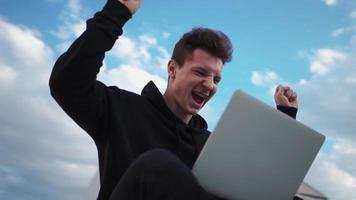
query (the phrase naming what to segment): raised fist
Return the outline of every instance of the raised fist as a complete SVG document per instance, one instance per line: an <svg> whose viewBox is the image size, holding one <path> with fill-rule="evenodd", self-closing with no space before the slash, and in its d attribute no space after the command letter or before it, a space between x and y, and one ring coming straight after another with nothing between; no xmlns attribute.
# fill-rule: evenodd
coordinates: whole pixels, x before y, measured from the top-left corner
<svg viewBox="0 0 356 200"><path fill-rule="evenodd" d="M123 4L131 11L132 15L139 9L141 2L141 0L117 0Z"/></svg>
<svg viewBox="0 0 356 200"><path fill-rule="evenodd" d="M276 105L287 106L297 108L298 108L297 95L290 87L281 85L278 85L275 91L274 97Z"/></svg>

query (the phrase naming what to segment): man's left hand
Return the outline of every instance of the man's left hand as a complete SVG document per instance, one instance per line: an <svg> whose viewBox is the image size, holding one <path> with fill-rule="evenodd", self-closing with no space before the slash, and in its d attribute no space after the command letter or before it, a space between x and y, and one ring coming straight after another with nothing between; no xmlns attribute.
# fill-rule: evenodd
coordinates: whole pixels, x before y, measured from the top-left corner
<svg viewBox="0 0 356 200"><path fill-rule="evenodd" d="M298 108L297 93L292 90L289 86L278 85L275 91L274 97L276 105L285 106L291 107Z"/></svg>

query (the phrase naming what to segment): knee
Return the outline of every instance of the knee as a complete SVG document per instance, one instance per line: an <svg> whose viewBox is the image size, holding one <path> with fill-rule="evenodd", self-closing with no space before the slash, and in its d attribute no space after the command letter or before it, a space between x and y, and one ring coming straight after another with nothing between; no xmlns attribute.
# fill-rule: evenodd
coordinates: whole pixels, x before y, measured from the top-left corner
<svg viewBox="0 0 356 200"><path fill-rule="evenodd" d="M170 152L166 150L160 149L154 149L146 152L139 156L135 161L133 165L135 169L140 171L140 174L146 177L152 177L161 179L168 178L173 176L174 177L185 174L189 169L177 156Z"/></svg>
<svg viewBox="0 0 356 200"><path fill-rule="evenodd" d="M167 150L161 149L153 149L148 151L147 151L141 155L140 155L138 159L153 161L160 161L165 160L170 161L179 159L174 154Z"/></svg>
<svg viewBox="0 0 356 200"><path fill-rule="evenodd" d="M170 168L170 166L180 165L181 164L179 158L175 155L167 150L161 149L154 149L146 152L139 156L136 160L139 163L136 163L142 165L146 168L150 168L152 170L157 170L161 168L166 169L166 168Z"/></svg>

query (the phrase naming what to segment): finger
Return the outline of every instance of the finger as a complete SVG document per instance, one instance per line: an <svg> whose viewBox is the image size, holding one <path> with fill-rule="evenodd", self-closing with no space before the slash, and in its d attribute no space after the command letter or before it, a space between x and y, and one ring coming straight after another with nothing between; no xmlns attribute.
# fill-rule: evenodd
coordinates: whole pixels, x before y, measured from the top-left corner
<svg viewBox="0 0 356 200"><path fill-rule="evenodd" d="M284 94L287 98L289 98L293 95L294 91L290 89L288 90L286 90Z"/></svg>
<svg viewBox="0 0 356 200"><path fill-rule="evenodd" d="M284 91L284 86L282 85L278 85L276 88L275 94L281 96L279 95L283 95Z"/></svg>
<svg viewBox="0 0 356 200"><path fill-rule="evenodd" d="M291 101L295 101L297 98L297 93L295 92L294 91L289 99Z"/></svg>
<svg viewBox="0 0 356 200"><path fill-rule="evenodd" d="M289 90L290 90L290 87L288 86L283 86L282 88L282 92L285 93Z"/></svg>
<svg viewBox="0 0 356 200"><path fill-rule="evenodd" d="M288 86L279 85L276 92L276 95L282 96L286 96L286 92L291 88Z"/></svg>
<svg viewBox="0 0 356 200"><path fill-rule="evenodd" d="M278 85L275 90L275 93L278 93L281 86L282 85Z"/></svg>

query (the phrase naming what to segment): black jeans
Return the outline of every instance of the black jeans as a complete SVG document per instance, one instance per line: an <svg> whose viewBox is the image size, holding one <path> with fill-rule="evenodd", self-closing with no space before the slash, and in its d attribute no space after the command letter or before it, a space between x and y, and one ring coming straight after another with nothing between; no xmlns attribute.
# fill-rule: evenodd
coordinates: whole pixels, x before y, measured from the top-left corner
<svg viewBox="0 0 356 200"><path fill-rule="evenodd" d="M143 154L133 162L121 178L110 197L110 200L215 200L222 199L213 196L204 190L199 184L189 168L173 154L165 150L155 149L156 150L151 150Z"/></svg>

